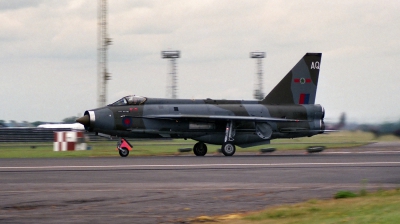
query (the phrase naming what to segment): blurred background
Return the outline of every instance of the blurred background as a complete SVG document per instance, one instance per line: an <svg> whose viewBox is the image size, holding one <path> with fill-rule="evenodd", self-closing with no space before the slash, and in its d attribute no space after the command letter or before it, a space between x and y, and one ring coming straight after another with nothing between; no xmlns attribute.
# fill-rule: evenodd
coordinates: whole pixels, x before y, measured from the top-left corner
<svg viewBox="0 0 400 224"><path fill-rule="evenodd" d="M326 124L332 127L345 117L340 129L368 131L378 135L386 133L398 134L400 119L398 85L400 79L399 72L400 44L397 40L400 31L396 26L400 21L397 11L400 5L399 1L388 1L384 4L373 1L328 2L302 1L281 2L277 1L186 1L180 0L166 1L95 1L73 0L66 1L34 0L30 1L0 1L0 48L0 67L1 71L0 92L1 105L0 114L0 126L5 128L22 127L36 127L42 124L71 123L85 111L98 106L102 76L99 72L99 43L107 42L105 49L107 72L105 103L109 104L126 95L134 94L149 97L169 97L170 78L170 63L161 57L161 51L178 50L181 56L176 60L176 98L254 99L254 92L260 87L265 96L306 52L323 52L316 102L326 107ZM259 67L254 59L249 56L250 52L266 52L262 62L262 79L260 84L257 74ZM99 35L102 25L105 29L103 36ZM104 18L100 18L102 6L104 10Z"/></svg>

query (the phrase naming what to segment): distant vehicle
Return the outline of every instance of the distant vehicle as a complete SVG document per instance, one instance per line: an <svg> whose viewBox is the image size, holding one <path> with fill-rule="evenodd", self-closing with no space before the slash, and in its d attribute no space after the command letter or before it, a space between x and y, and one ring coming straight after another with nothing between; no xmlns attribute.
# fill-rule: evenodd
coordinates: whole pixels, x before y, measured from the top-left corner
<svg viewBox="0 0 400 224"><path fill-rule="evenodd" d="M30 123L26 121L20 122L18 122L14 120L10 120L10 121L7 125L6 123L2 123L1 122L0 127L13 128L33 128L34 126Z"/></svg>
<svg viewBox="0 0 400 224"><path fill-rule="evenodd" d="M343 129L346 125L346 115L347 114L343 113L340 115L339 122L335 123L329 123L325 122L325 129L327 130L338 131Z"/></svg>
<svg viewBox="0 0 400 224"><path fill-rule="evenodd" d="M127 157L132 146L123 137L142 138L162 138L160 137L191 139L198 141L193 148L194 154L199 157L207 154L207 147L205 143L211 144L222 145L221 152L226 156L233 156L236 150L236 145L242 147L248 147L265 144L269 144L271 139L284 138L310 137L314 135L324 133L325 128L323 119L325 112L321 105L315 104L315 100L322 53L307 53L262 101L252 100L228 100L200 99L171 99L149 98L133 95L124 97L114 103L104 107L85 111L84 116L76 120L83 125L87 131L106 137L122 137L117 146L120 156ZM222 83L221 88L225 88Z"/></svg>
<svg viewBox="0 0 400 224"><path fill-rule="evenodd" d="M42 128L59 129L64 129L81 130L85 130L84 126L82 124L78 123L75 123L71 124L43 124L38 126L38 128Z"/></svg>
<svg viewBox="0 0 400 224"><path fill-rule="evenodd" d="M386 123L378 125L361 125L357 128L365 132L369 132L373 134L375 138L378 138L384 135L393 135L397 137L400 137L400 122L396 122L398 123Z"/></svg>

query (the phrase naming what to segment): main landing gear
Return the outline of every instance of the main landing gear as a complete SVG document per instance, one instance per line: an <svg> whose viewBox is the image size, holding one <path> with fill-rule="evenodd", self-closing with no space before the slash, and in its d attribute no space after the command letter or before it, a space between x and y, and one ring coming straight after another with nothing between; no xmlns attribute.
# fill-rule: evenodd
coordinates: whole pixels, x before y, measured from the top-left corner
<svg viewBox="0 0 400 224"><path fill-rule="evenodd" d="M235 131L233 125L233 121L229 121L226 126L225 137L224 142L221 148L221 152L226 156L231 156L235 153L236 149L234 144L233 144L235 133Z"/></svg>
<svg viewBox="0 0 400 224"><path fill-rule="evenodd" d="M236 148L233 142L234 142L235 131L233 125L234 127L233 121L229 121L226 126L225 137L224 142L221 148L221 152L226 156L231 156L235 154ZM199 142L194 145L193 150L194 154L197 156L202 156L206 155L207 151L207 147L203 142Z"/></svg>
<svg viewBox="0 0 400 224"><path fill-rule="evenodd" d="M119 151L119 155L122 157L127 157L129 155L129 151L133 150L132 149L132 146L126 139L122 138L118 141L117 146L117 150Z"/></svg>
<svg viewBox="0 0 400 224"><path fill-rule="evenodd" d="M207 147L203 142L199 142L195 144L193 148L193 151L196 156L202 156L206 155L207 151Z"/></svg>
<svg viewBox="0 0 400 224"><path fill-rule="evenodd" d="M231 156L235 153L236 149L234 144L231 142L226 142L222 145L221 152L226 156Z"/></svg>

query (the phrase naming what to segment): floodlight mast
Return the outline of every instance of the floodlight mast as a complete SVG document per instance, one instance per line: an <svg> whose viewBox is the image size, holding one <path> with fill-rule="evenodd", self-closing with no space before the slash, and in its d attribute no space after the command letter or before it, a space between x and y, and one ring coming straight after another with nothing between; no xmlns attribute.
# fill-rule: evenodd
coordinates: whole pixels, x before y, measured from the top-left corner
<svg viewBox="0 0 400 224"><path fill-rule="evenodd" d="M265 52L251 52L250 54L250 58L254 58L257 59L256 70L256 81L254 93L253 92L254 99L261 100L265 97L263 91L263 76L262 63L262 59L265 58L266 54Z"/></svg>
<svg viewBox="0 0 400 224"><path fill-rule="evenodd" d="M108 73L107 66L107 52L108 46L112 44L111 38L108 37L107 30L107 0L98 0L98 56L97 54L98 66L97 70L98 76L98 84L97 88L98 94L98 106L101 107L105 106L107 101L107 81L111 79L110 73Z"/></svg>
<svg viewBox="0 0 400 224"><path fill-rule="evenodd" d="M167 97L169 97L173 99L176 99L177 97L177 70L176 59L179 58L180 58L180 51L162 51L161 54L162 58L165 59L169 59L170 61L170 65L168 81L169 84L167 84Z"/></svg>

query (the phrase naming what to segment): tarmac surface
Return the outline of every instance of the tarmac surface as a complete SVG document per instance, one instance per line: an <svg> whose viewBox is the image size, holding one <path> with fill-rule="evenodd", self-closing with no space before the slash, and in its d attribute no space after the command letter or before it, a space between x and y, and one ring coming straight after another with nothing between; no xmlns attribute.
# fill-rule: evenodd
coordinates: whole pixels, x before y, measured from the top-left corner
<svg viewBox="0 0 400 224"><path fill-rule="evenodd" d="M400 143L377 143L362 147L349 149L329 150L316 154L309 154L297 151L279 151L268 154L235 154L232 158L213 154L202 157L197 157L193 155L160 157L94 158L38 159L0 159L0 223L185 223L192 218L203 215L221 215L231 213L259 210L272 205L300 202L315 198L320 199L331 198L338 190L351 190L357 192L363 189L370 191L382 189L400 188Z"/></svg>

